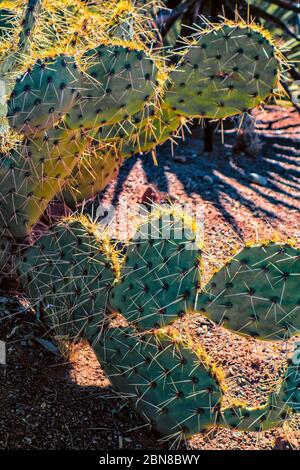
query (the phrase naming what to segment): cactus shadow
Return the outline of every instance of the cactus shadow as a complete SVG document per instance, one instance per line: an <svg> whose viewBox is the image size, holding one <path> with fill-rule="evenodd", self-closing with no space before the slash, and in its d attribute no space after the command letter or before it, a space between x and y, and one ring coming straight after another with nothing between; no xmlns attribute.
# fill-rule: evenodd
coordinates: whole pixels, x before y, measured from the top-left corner
<svg viewBox="0 0 300 470"><path fill-rule="evenodd" d="M237 233L241 234L241 229L236 219L237 213L231 209L237 203L244 207L257 217L267 220L270 225L275 225L286 215L286 211L300 211L300 132L293 133L297 123L292 127L293 134L285 133L286 126L283 119L282 126L282 135L270 134L268 129L258 129L263 147L255 158L245 155L234 155L233 150L236 136L233 132L225 133L225 145L222 144L220 132L215 134L214 154L204 153L203 148L202 131L196 128L191 135L187 136L186 141L179 143L175 150L175 159L168 143L160 147L158 151L158 166L155 165L150 155L137 156L126 161L121 169L118 180L114 188L112 201L115 206L127 190L125 186L125 182L139 161L148 184L155 185L160 192L167 194L181 202L186 202L187 199L196 199L211 203L218 211L222 217ZM252 183L250 173L255 173L266 180L266 186ZM138 190L139 182L137 178L135 191Z"/></svg>

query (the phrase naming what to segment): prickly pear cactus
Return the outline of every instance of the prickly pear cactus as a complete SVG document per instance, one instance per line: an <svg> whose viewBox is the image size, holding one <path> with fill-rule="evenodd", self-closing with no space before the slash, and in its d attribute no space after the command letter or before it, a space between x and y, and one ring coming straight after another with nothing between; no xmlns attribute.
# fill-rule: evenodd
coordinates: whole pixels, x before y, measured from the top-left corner
<svg viewBox="0 0 300 470"><path fill-rule="evenodd" d="M40 238L36 244L25 251L22 255L18 265L20 283L33 303L43 311L46 322L50 328L54 330L56 335L80 336L87 335L91 329L93 334L95 329L99 332L105 316L109 290L119 270L118 257L113 245L105 236L100 236L95 226L83 216L63 220L46 235Z"/></svg>
<svg viewBox="0 0 300 470"><path fill-rule="evenodd" d="M15 86L8 102L8 120L11 128L28 136L37 134L47 130L54 126L57 122L61 118L74 107L79 97L79 91L81 88L81 72L79 71L74 58L61 55L60 56L37 61L31 69L17 79Z"/></svg>
<svg viewBox="0 0 300 470"><path fill-rule="evenodd" d="M164 326L169 324L181 317L194 306L200 285L201 267L201 245L197 240L196 226L193 219L175 211L158 209L156 214L151 214L146 222L142 224L128 247L122 271L121 281L115 286L110 295L110 303L112 308L123 314L128 321L135 324L142 329L150 329Z"/></svg>
<svg viewBox="0 0 300 470"><path fill-rule="evenodd" d="M66 220L22 255L19 266L21 283L26 293L33 301L42 305L47 323L60 335L83 336L89 341L110 381L122 397L126 397L147 424L169 438L184 438L216 426L245 431L259 432L280 426L300 410L299 384L300 380L299 347L295 352L289 364L279 389L271 392L265 405L254 407L233 403L226 407L222 406L225 390L224 373L211 362L204 350L192 344L190 340L180 338L174 327L166 327L179 317L197 308L202 299L200 277L201 250L197 244L195 222L173 208L157 208L139 227L136 234L125 249L125 259L105 237L100 237L97 226L83 218ZM292 312L298 305L297 291L293 283L282 286L282 269L289 273L291 278L297 278L296 266L298 261L296 249L286 245L267 244L244 249L231 263L237 266L231 279L230 265L223 268L231 280L242 289L248 282L257 289L265 287L259 275L268 273L270 285L277 291L277 281L280 285L281 297L276 304L284 310L287 305ZM266 325L261 312L271 314L264 310L266 299L260 291L254 308L261 313L256 326L259 339L281 339L265 333ZM231 315L242 319L248 316L249 306L245 300L232 304ZM129 325L116 327L110 323L117 313L124 316ZM237 334L246 334L235 319L229 327ZM220 296L224 294L222 270L219 274ZM293 330L299 332L297 321Z"/></svg>
<svg viewBox="0 0 300 470"><path fill-rule="evenodd" d="M279 83L279 76L281 69L282 55L270 38L261 28L251 24L242 23L238 25L224 20L224 24L213 25L206 30L201 30L193 36L177 67L170 75L171 82L166 97L166 102L176 113L192 117L204 117L214 119L220 119L245 112L249 109L256 106L273 94Z"/></svg>
<svg viewBox="0 0 300 470"><path fill-rule="evenodd" d="M1 235L9 239L21 239L29 235L33 226L46 209L49 203L64 185L65 181L77 164L79 157L85 146L85 140L79 131L67 131L63 123L59 126L54 127L35 140L24 138L8 153L1 156L0 161L0 177L2 196L0 207L1 215L0 223Z"/></svg>
<svg viewBox="0 0 300 470"><path fill-rule="evenodd" d="M218 371L211 363L207 355L199 347L196 352L186 343L176 337L174 332L163 332L142 334L130 328L116 328L107 330L103 336L94 346L95 352L101 364L113 385L129 400L132 406L143 418L148 425L163 435L172 436L183 434L187 436L200 432L216 422L221 404L222 394L222 378Z"/></svg>
<svg viewBox="0 0 300 470"><path fill-rule="evenodd" d="M117 152L113 146L99 144L93 140L81 158L80 164L73 169L72 177L68 179L68 184L64 187L61 198L68 206L74 208L83 201L91 198L104 189L111 180L117 177L118 173L123 161L122 156Z"/></svg>
<svg viewBox="0 0 300 470"><path fill-rule="evenodd" d="M155 93L155 86L157 75L157 69L153 60L143 50L134 48L129 42L127 46L118 45L102 44L95 49L87 52L81 60L87 65L82 82L82 101L69 112L68 125L72 128L80 126L91 129L108 124L112 124L125 119L141 110L145 104L152 99Z"/></svg>
<svg viewBox="0 0 300 470"><path fill-rule="evenodd" d="M261 245L248 246L239 252L218 272L214 275L197 302L196 309L201 311L207 317L227 328L240 334L266 340L283 340L300 333L300 298L297 294L299 285L300 267L300 250L287 244L271 243L265 243Z"/></svg>

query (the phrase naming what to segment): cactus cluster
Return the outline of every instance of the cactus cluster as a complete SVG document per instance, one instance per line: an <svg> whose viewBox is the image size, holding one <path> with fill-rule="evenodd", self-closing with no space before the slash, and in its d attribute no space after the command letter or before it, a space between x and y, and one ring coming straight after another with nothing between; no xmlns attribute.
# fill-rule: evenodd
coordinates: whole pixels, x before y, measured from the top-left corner
<svg viewBox="0 0 300 470"><path fill-rule="evenodd" d="M231 262L215 274L206 287L201 285L201 260L202 250L197 241L197 231L194 221L176 209L162 207L153 211L139 227L136 233L121 253L106 236L99 235L99 227L82 216L66 219L22 254L17 263L21 285L33 304L38 305L44 319L56 335L84 337L89 341L112 384L149 425L165 436L189 436L215 426L252 431L260 431L279 426L299 410L300 364L295 355L288 367L279 392L272 391L266 404L255 408L240 405L222 406L225 389L223 373L211 360L203 348L195 347L190 340L181 338L171 323L192 311L197 311L239 335L255 336L261 340L282 340L300 332L300 311L294 283L299 282L299 250L291 246L277 243L249 246L232 258ZM113 326L113 320L116 314L123 316L128 326ZM212 288L219 291L211 298L209 294ZM281 328L283 320L290 328ZM269 287L262 281L268 279Z"/></svg>
<svg viewBox="0 0 300 470"><path fill-rule="evenodd" d="M244 248L203 289L201 272L203 247L198 242L195 221L171 208L158 208L143 221L136 234L122 251L86 217L75 215L61 221L33 244L31 237L35 226L52 200L57 197L73 208L103 189L116 175L124 159L139 152L146 152L178 134L180 128L193 118L220 119L245 112L270 97L279 86L283 63L282 55L267 33L252 23L223 21L195 34L183 47L173 52L171 58L159 49L159 35L151 19L152 4L135 8L130 1L96 1L89 5L78 0L29 0L25 7L23 1L3 2L1 24L8 20L0 53L1 94L0 221L0 267L4 273L17 276L20 289L40 311L44 320L56 335L87 338L112 383L148 424L164 435L188 436L214 426L221 426L258 431L279 425L293 412L299 412L299 364L291 362L280 391L271 395L267 405L254 409L238 406L223 408L224 380L221 372L202 349L179 337L171 324L191 311L196 311L236 333L268 340L282 340L300 332L299 299L295 298L299 272L299 249L272 243ZM116 314L121 315L128 326L114 328L112 320ZM14 20L6 13L16 9Z"/></svg>

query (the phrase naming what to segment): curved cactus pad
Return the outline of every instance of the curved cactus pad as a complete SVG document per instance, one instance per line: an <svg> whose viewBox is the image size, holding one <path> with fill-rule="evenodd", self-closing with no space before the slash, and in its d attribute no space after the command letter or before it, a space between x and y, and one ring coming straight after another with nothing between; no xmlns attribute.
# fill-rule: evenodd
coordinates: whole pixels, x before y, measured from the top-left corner
<svg viewBox="0 0 300 470"><path fill-rule="evenodd" d="M247 247L243 249L217 273L211 279L201 296L199 296L196 308L209 318L227 328L242 335L247 335L266 340L279 340L286 339L300 332L300 295L299 291L300 273L300 251L292 246L273 243L260 246Z"/></svg>
<svg viewBox="0 0 300 470"><path fill-rule="evenodd" d="M193 308L199 287L200 277L201 251L196 239L196 232L193 220L179 212L171 209L160 209L153 212L141 226L135 236L131 241L128 247L120 281L111 292L110 301L112 308L124 315L128 321L136 324L138 328L149 329L166 325L171 323Z"/></svg>
<svg viewBox="0 0 300 470"><path fill-rule="evenodd" d="M162 144L172 137L180 127L183 119L164 105L158 112L142 123L135 130L128 139L124 139L119 145L123 156L131 156L137 153L143 153L149 151L157 146Z"/></svg>
<svg viewBox="0 0 300 470"><path fill-rule="evenodd" d="M94 128L122 121L130 115L134 114L141 110L148 101L154 96L156 88L157 69L152 59L146 55L143 51L116 45L102 45L85 54L83 59L86 63L86 72L82 81L81 102L71 110L68 123L71 127L83 126L87 128Z"/></svg>
<svg viewBox="0 0 300 470"><path fill-rule="evenodd" d="M111 181L117 177L123 159L114 149L104 145L100 145L96 142L92 142L83 155L80 162L74 170L72 175L62 193L62 199L69 207L73 207L85 200L93 197L99 192L105 189L105 188Z"/></svg>
<svg viewBox="0 0 300 470"><path fill-rule="evenodd" d="M77 162L85 144L85 139L78 131L68 131L62 126L53 128L39 138L34 140L26 139L9 154L0 156L0 180L2 195L0 203L0 227L4 236L16 238L22 238L29 234L32 228L46 209L49 203L62 188L66 179L71 173Z"/></svg>
<svg viewBox="0 0 300 470"><path fill-rule="evenodd" d="M261 32L247 25L243 27L224 25L202 33L197 34L178 66L170 75L171 83L166 96L166 104L171 107L176 113L191 117L202 117L218 119L242 113L258 105L272 94L278 83L280 63L275 53L275 48Z"/></svg>
<svg viewBox="0 0 300 470"><path fill-rule="evenodd" d="M107 303L108 292L118 270L118 265L113 247L106 238L100 238L95 227L85 217L67 219L54 228L49 233L38 240L35 245L27 249L23 254L19 264L20 281L23 288L32 302L43 307L47 323L58 334L83 336L91 330L93 334L101 329L105 314Z"/></svg>
<svg viewBox="0 0 300 470"><path fill-rule="evenodd" d="M140 415L145 422L162 434L168 436L182 435L187 436L200 432L216 423L222 397L221 384L214 366L210 364L205 354L200 351L195 352L187 345L167 333L147 334L141 335L131 328L114 328L106 331L104 336L98 341L93 344L95 352L105 372L116 389L129 400L132 406Z"/></svg>
<svg viewBox="0 0 300 470"><path fill-rule="evenodd" d="M17 81L8 103L8 116L9 122L12 128L26 135L32 135L46 130L50 128L67 112L74 106L79 95L81 75L73 58L62 55L60 56L37 61L31 70L30 69L21 77Z"/></svg>

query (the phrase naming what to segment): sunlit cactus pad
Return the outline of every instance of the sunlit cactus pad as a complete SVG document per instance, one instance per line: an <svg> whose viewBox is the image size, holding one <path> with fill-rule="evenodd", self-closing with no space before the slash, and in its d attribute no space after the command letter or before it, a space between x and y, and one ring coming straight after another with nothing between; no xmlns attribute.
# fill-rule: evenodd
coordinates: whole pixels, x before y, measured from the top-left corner
<svg viewBox="0 0 300 470"><path fill-rule="evenodd" d="M235 332L266 340L281 340L300 333L300 253L299 249L287 244L271 243L246 247L239 252L218 272L214 275L202 294L198 299L197 308L214 321Z"/></svg>
<svg viewBox="0 0 300 470"><path fill-rule="evenodd" d="M32 228L47 207L49 203L62 188L67 177L71 175L72 170L78 162L79 157L84 147L84 140L80 132L66 130L63 125L54 127L35 140L24 138L10 153L1 155L0 164L0 182L2 194L0 205L1 216L0 225L2 235L20 239L30 234Z"/></svg>
<svg viewBox="0 0 300 470"><path fill-rule="evenodd" d="M238 26L229 24L215 25L207 31L199 31L191 41L187 50L178 66L170 75L171 81L166 98L166 102L176 113L188 116L218 119L242 113L256 106L273 94L274 90L278 84L279 72L281 68L279 53L270 39L259 28L244 24Z"/></svg>
<svg viewBox="0 0 300 470"><path fill-rule="evenodd" d="M141 226L129 245L127 250L120 281L111 292L110 301L112 308L124 315L129 322L137 323L138 328L149 329L166 325L181 317L189 310L193 309L200 283L201 257L201 248L197 241L197 234L194 221L180 212L164 209L157 209Z"/></svg>
<svg viewBox="0 0 300 470"><path fill-rule="evenodd" d="M152 99L156 92L157 69L151 57L142 50L132 48L119 45L101 44L98 48L88 51L81 61L85 63L85 73L82 83L81 102L71 110L68 122L69 126L74 127L82 126L86 128L95 128L100 125L111 124L121 121L141 110L145 104Z"/></svg>
<svg viewBox="0 0 300 470"><path fill-rule="evenodd" d="M104 189L111 180L116 178L123 161L123 157L115 150L113 146L99 144L97 141L92 141L87 148L87 152L82 157L80 162L73 171L72 175L63 190L61 199L70 207L74 207L83 201L91 198Z"/></svg>
<svg viewBox="0 0 300 470"><path fill-rule="evenodd" d="M129 400L132 406L149 426L169 437L183 434L187 436L200 432L216 423L218 412L221 405L221 379L216 368L212 365L203 351L199 350L195 352L189 346L168 333L146 334L141 335L131 328L114 328L106 331L105 335L94 345L95 352L103 368L112 383L121 394Z"/></svg>
<svg viewBox="0 0 300 470"><path fill-rule="evenodd" d="M9 122L12 128L27 135L32 135L50 128L74 106L81 90L81 74L73 58L62 55L44 60L38 60L34 66L17 79L15 86L8 103L8 114Z"/></svg>
<svg viewBox="0 0 300 470"><path fill-rule="evenodd" d="M29 248L23 253L18 266L21 285L32 302L43 309L47 324L58 334L71 336L88 334L86 330L99 331L105 316L109 288L117 275L118 267L115 251L107 238L100 237L95 227L86 218L82 217L67 219L52 229L33 246Z"/></svg>

